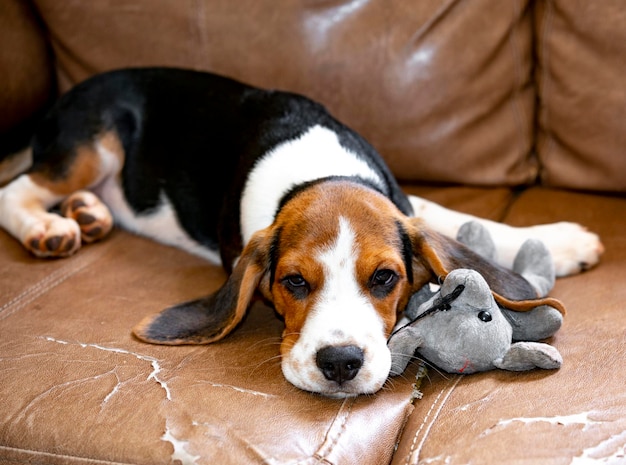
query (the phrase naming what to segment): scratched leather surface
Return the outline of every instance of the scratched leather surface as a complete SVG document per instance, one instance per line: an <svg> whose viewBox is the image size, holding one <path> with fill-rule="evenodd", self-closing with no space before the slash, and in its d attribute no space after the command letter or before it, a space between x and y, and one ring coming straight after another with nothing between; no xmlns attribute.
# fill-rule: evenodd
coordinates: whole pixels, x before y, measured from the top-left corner
<svg viewBox="0 0 626 465"><path fill-rule="evenodd" d="M390 460L395 440L411 407L407 400L412 390L410 378L396 380L378 395L344 400L332 400L300 391L285 381L279 367L278 346L282 325L270 310L260 305L254 308L245 324L232 337L212 346L165 347L143 344L133 339L129 329L145 315L175 302L207 293L225 278L220 270L181 252L118 231L108 241L86 248L69 260L41 262L27 256L2 232L0 236L2 299L0 303L0 457L21 451L30 457L42 459L46 454L125 463L168 463L171 458L185 458L185 463L211 464L220 463L384 463Z"/></svg>

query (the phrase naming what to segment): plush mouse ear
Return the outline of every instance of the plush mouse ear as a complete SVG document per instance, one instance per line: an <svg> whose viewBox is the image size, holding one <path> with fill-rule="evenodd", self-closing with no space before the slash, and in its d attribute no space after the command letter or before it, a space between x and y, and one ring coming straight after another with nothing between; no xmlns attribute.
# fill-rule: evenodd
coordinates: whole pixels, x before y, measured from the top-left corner
<svg viewBox="0 0 626 465"><path fill-rule="evenodd" d="M159 314L147 317L132 330L135 336L141 340L149 343L171 345L194 344L207 344L221 339L231 332L243 319L267 268L269 250L262 235L258 232L251 240L244 250L232 273L222 287L207 297L187 302L165 309Z"/></svg>
<svg viewBox="0 0 626 465"><path fill-rule="evenodd" d="M524 371L536 368L549 369L558 369L562 364L562 359L561 355L556 348L547 344L534 342L519 342L513 344L503 357L494 361L494 365L498 368L511 371Z"/></svg>

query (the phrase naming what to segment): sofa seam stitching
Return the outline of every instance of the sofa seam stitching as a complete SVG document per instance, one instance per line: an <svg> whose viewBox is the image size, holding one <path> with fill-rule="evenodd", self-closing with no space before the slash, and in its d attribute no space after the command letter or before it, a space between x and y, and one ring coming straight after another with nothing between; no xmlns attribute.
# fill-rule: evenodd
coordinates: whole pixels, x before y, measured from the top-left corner
<svg viewBox="0 0 626 465"><path fill-rule="evenodd" d="M25 453L34 455L42 458L49 457L62 458L66 458L84 461L87 463L101 464L116 465L129 465L131 462L120 462L116 461L104 460L65 454L58 454L30 449L20 448L3 445L0 445L0 450L13 451L19 453ZM19 461L15 460L14 463L24 463Z"/></svg>
<svg viewBox="0 0 626 465"><path fill-rule="evenodd" d="M321 461L329 462L326 457L331 453L334 447L335 447L346 428L347 421L351 414L357 398L352 397L346 411L342 414L343 418L337 432L327 437L320 447L315 453L314 456ZM332 433L333 427L343 410L344 403L336 416L329 429L329 433Z"/></svg>
<svg viewBox="0 0 626 465"><path fill-rule="evenodd" d="M524 80L525 76L522 56L520 44L520 34L519 27L522 27L526 14L531 14L518 8L518 4L514 2L512 5L513 18L514 20L508 42L511 49L515 87L514 93L511 96L510 101L520 149L525 146L525 135L530 131L532 136L532 121L530 129L526 121L524 109L520 101L523 97L522 91L524 86ZM524 164L521 168L523 175L536 178L538 173L537 162L532 159L532 147L527 154L522 154ZM528 80L532 80L531 75Z"/></svg>
<svg viewBox="0 0 626 465"><path fill-rule="evenodd" d="M405 465L410 465L412 457L417 453L418 455L421 450L434 421L438 418L440 412L447 400L463 377L463 375L457 375L456 378L452 378L448 386L447 390L441 390L423 420L421 425L415 433L409 450L406 458ZM426 425L428 423L430 423L419 445L417 444L419 435ZM431 421L429 422L428 420L435 407L440 404Z"/></svg>
<svg viewBox="0 0 626 465"><path fill-rule="evenodd" d="M551 83L549 72L550 52L548 44L548 37L552 29L552 23L554 18L553 5L551 1L545 1L544 20L542 31L540 47L542 51L541 55L542 59L540 63L540 76L539 81L542 85L538 86L537 99L537 104L539 108L539 114L543 113L543 121L544 143L540 145L543 147L543 152L537 142L537 156L540 168L540 179L545 176L545 164L550 157L550 153L553 149L555 143L550 124L550 112L547 103L547 98ZM542 119L540 115L538 123L539 126ZM541 94L539 94L539 88L541 88ZM543 156L539 156L541 151Z"/></svg>
<svg viewBox="0 0 626 465"><path fill-rule="evenodd" d="M43 295L69 278L92 264L92 263L100 257L99 253L94 259L86 259L81 263L74 263L77 259L75 258L72 266L66 267L56 271L38 282L11 299L0 307L0 322L16 313L27 305Z"/></svg>

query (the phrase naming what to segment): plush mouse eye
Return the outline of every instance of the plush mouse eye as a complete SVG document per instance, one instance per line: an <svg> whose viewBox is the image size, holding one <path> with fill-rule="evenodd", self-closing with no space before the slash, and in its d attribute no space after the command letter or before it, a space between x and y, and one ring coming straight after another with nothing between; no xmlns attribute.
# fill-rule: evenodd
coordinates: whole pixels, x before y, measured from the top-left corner
<svg viewBox="0 0 626 465"><path fill-rule="evenodd" d="M481 321L486 322L490 322L492 319L492 315L487 311L481 311L480 313L479 311L478 317Z"/></svg>
<svg viewBox="0 0 626 465"><path fill-rule="evenodd" d="M394 271L387 269L379 269L374 272L370 279L370 288L374 296L381 298L385 297L392 290L398 279L397 275Z"/></svg>
<svg viewBox="0 0 626 465"><path fill-rule="evenodd" d="M298 299L302 299L307 296L310 290L309 284L307 282L302 276L298 274L293 274L295 275L290 275L282 279L281 282L285 287L294 297Z"/></svg>

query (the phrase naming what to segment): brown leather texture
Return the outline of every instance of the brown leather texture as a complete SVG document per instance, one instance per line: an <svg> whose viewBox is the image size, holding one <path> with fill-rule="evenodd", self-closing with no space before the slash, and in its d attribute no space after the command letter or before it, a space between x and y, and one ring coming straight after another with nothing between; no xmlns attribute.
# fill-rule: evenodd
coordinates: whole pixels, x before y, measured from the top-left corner
<svg viewBox="0 0 626 465"><path fill-rule="evenodd" d="M0 80L0 134L5 134L14 129L33 114L46 102L53 91L53 71L51 57L49 51L49 44L37 19L36 14L30 3L19 0L5 0L0 3L0 69L2 73Z"/></svg>
<svg viewBox="0 0 626 465"><path fill-rule="evenodd" d="M407 401L413 389L410 377L393 381L378 395L336 400L306 393L289 384L281 374L278 350L283 325L269 308L259 305L253 308L244 325L223 342L208 346L159 346L142 343L132 337L130 329L145 316L177 302L210 293L226 278L223 270L182 252L117 230L112 237L101 243L86 247L69 260L43 261L32 258L2 231L0 235L0 252L2 295L0 302L0 377L0 421L0 463L57 460L72 457L73 463L91 463L91 459L108 463L159 464L178 458L186 463L225 464L268 463L388 463L404 420L413 407Z"/></svg>
<svg viewBox="0 0 626 465"><path fill-rule="evenodd" d="M605 0L598 2L560 0L550 1L538 1L535 17L537 61L536 79L539 96L537 150L541 166L541 179L546 185L570 188L606 191L626 191L626 185L626 60L626 8L622 0Z"/></svg>
<svg viewBox="0 0 626 465"><path fill-rule="evenodd" d="M552 293L569 308L562 328L549 342L563 354L564 364L558 371L507 372L498 370L466 376L443 374L432 367L416 388L417 362L401 376L391 378L378 394L345 400L328 399L298 390L286 381L280 371L279 344L283 325L271 309L257 303L241 326L228 338L214 345L169 347L144 344L133 338L130 329L145 316L170 305L207 294L224 282L224 271L200 259L116 229L104 242L86 246L70 259L42 260L31 257L16 241L0 230L0 464L220 464L323 465L518 464L620 463L626 460L626 377L620 367L626 358L626 279L624 129L624 11L619 1L383 0L322 1L140 0L95 1L1 0L0 15L0 141L43 103L55 73L62 90L97 72L122 66L173 65L216 71L258 85L301 92L323 102L334 114L364 134L382 153L407 190L457 210L520 226L566 220L580 222L601 236L606 250L598 267L579 275L558 280Z"/></svg>
<svg viewBox="0 0 626 465"><path fill-rule="evenodd" d="M538 168L532 154L534 101L532 82L531 14L526 1L496 2L492 0L410 2L405 0L316 2L278 0L269 5L255 0L197 2L173 0L122 0L115 2L65 2L37 0L39 10L50 31L63 89L96 72L123 66L174 65L218 72L256 85L301 92L325 104L331 112L368 138L385 157L396 175L404 180L424 180L483 185L512 185L533 182Z"/></svg>

